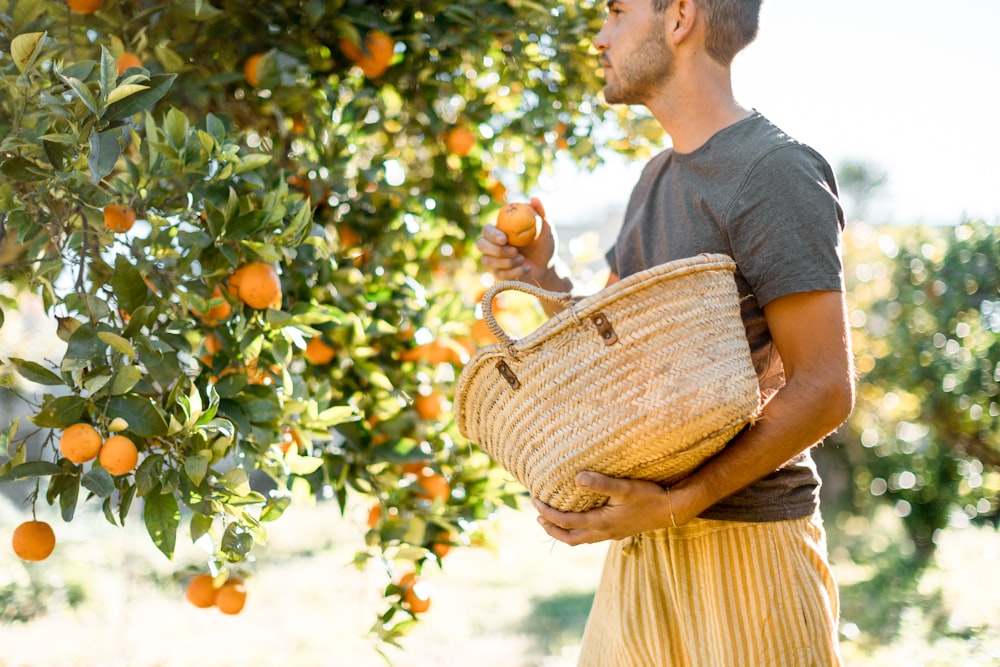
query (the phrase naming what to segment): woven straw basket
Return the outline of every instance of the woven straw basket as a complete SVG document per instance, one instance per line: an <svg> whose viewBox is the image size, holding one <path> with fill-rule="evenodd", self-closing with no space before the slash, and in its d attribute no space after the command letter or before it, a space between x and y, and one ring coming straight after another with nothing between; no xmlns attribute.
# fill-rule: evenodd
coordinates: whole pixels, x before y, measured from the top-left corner
<svg viewBox="0 0 1000 667"><path fill-rule="evenodd" d="M732 259L725 255L705 254L664 264L627 277L593 295L578 299L518 282L499 282L483 295L483 318L500 343L480 348L463 370L456 386L455 412L460 433L481 447L540 500L562 511L583 511L605 504L607 498L576 486L575 474L587 469L615 477L673 483L688 474L721 448L758 414L760 403L758 386L741 317ZM505 290L518 290L562 305L566 308L526 337L515 341L503 331L492 313L493 297Z"/></svg>

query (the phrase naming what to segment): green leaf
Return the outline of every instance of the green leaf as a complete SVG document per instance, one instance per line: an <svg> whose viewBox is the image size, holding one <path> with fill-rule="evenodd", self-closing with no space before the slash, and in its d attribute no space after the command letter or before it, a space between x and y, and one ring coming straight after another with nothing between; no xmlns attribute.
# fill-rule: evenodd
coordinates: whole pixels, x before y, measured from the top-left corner
<svg viewBox="0 0 1000 667"><path fill-rule="evenodd" d="M90 137L90 154L88 160L92 181L95 185L112 172L121 154L121 149L117 131L99 132L93 130Z"/></svg>
<svg viewBox="0 0 1000 667"><path fill-rule="evenodd" d="M222 476L219 480L222 486L236 495L240 496L244 496L250 493L251 489L246 471L241 468L233 468Z"/></svg>
<svg viewBox="0 0 1000 667"><path fill-rule="evenodd" d="M290 472L297 475L306 476L318 470L323 465L323 459L318 457L305 456L301 456L289 453L286 458L286 462L289 467Z"/></svg>
<svg viewBox="0 0 1000 667"><path fill-rule="evenodd" d="M127 257L119 254L115 259L114 272L111 278L111 285L119 306L126 312L135 317L135 311L146 302L150 295L150 291L138 269L130 263Z"/></svg>
<svg viewBox="0 0 1000 667"><path fill-rule="evenodd" d="M30 361L18 358L11 358L10 361L14 364L15 368L19 375L29 381L39 384L52 386L64 384L63 380L57 375L48 369L35 362Z"/></svg>
<svg viewBox="0 0 1000 667"><path fill-rule="evenodd" d="M12 481L34 477L57 475L61 474L65 472L60 466L54 463L46 461L32 461L16 465L0 477L1 481Z"/></svg>
<svg viewBox="0 0 1000 667"><path fill-rule="evenodd" d="M142 371L138 366L132 365L127 365L119 368L115 374L112 382L110 391L111 395L118 396L125 394L132 390L135 386L142 378Z"/></svg>
<svg viewBox="0 0 1000 667"><path fill-rule="evenodd" d="M235 173L239 174L258 169L270 163L273 156L266 154L251 154L242 158L239 163L235 167Z"/></svg>
<svg viewBox="0 0 1000 667"><path fill-rule="evenodd" d="M98 330L91 324L79 324L69 337L67 349L62 361L61 368L62 372L70 372L96 366L100 366L106 364L106 345L98 336Z"/></svg>
<svg viewBox="0 0 1000 667"><path fill-rule="evenodd" d="M196 542L210 531L213 523L213 517L196 512L191 515L190 526L190 530L192 542Z"/></svg>
<svg viewBox="0 0 1000 667"><path fill-rule="evenodd" d="M42 49L47 32L34 32L32 33L25 33L12 38L10 47L12 58L20 71L23 72L29 68L37 58Z"/></svg>
<svg viewBox="0 0 1000 667"><path fill-rule="evenodd" d="M153 542L157 547L168 559L172 560L176 543L176 535L180 519L180 514L177 500L173 493L160 493L160 488L158 484L149 494L144 497L144 505L143 516L146 528Z"/></svg>
<svg viewBox="0 0 1000 667"><path fill-rule="evenodd" d="M100 74L99 81L101 94L102 106L105 105L109 93L114 86L117 80L117 66L114 57L105 45L101 44Z"/></svg>
<svg viewBox="0 0 1000 667"><path fill-rule="evenodd" d="M117 334L110 332L103 331L98 333L98 337L105 343L131 360L135 358L135 350L132 344L125 338Z"/></svg>
<svg viewBox="0 0 1000 667"><path fill-rule="evenodd" d="M152 454L144 459L139 465L135 474L135 478L138 495L144 497L151 493L152 489L159 484L161 465L164 457L160 454Z"/></svg>
<svg viewBox="0 0 1000 667"><path fill-rule="evenodd" d="M120 101L130 96L149 89L149 85L135 84L123 84L116 87L108 94L107 103L110 105Z"/></svg>
<svg viewBox="0 0 1000 667"><path fill-rule="evenodd" d="M115 488L114 481L111 475L103 467L97 466L93 466L88 473L85 474L81 480L81 485L99 497L105 498L111 495Z"/></svg>
<svg viewBox="0 0 1000 667"><path fill-rule="evenodd" d="M0 432L0 457L9 457L9 445L14 439L21 423L19 418L13 418L10 422L7 428Z"/></svg>
<svg viewBox="0 0 1000 667"><path fill-rule="evenodd" d="M188 457L185 461L184 465L186 474L197 487L201 484L207 474L209 462L204 456L198 455L194 455Z"/></svg>
<svg viewBox="0 0 1000 667"><path fill-rule="evenodd" d="M43 167L28 159L20 156L15 156L4 161L0 166L0 173L12 180L26 182L45 180L48 175L46 171Z"/></svg>
<svg viewBox="0 0 1000 667"><path fill-rule="evenodd" d="M64 428L80 421L87 403L85 399L75 396L63 396L55 398L49 396L38 413L29 419L36 425L45 428Z"/></svg>
<svg viewBox="0 0 1000 667"><path fill-rule="evenodd" d="M282 494L273 496L269 499L261 512L260 519L261 522L273 521L279 518L291 504L293 499L291 494Z"/></svg>
<svg viewBox="0 0 1000 667"><path fill-rule="evenodd" d="M232 562L242 561L249 552L253 545L253 536L249 533L242 529L234 522L227 526L222 538L220 545L220 549L228 554L228 559Z"/></svg>
<svg viewBox="0 0 1000 667"><path fill-rule="evenodd" d="M87 85L82 81L74 77L66 75L60 71L59 76L77 95L82 100L85 105L93 114L98 115L99 111L97 102Z"/></svg>
<svg viewBox="0 0 1000 667"><path fill-rule="evenodd" d="M359 416L356 408L349 406L335 406L322 411L317 417L315 421L316 425L323 426L330 426L352 421L357 420Z"/></svg>
<svg viewBox="0 0 1000 667"><path fill-rule="evenodd" d="M110 122L130 117L151 107L167 93L177 75L173 74L151 76L150 81L150 87L145 91L133 94L108 106L105 111L102 120Z"/></svg>
<svg viewBox="0 0 1000 667"><path fill-rule="evenodd" d="M47 498L50 504L54 503L55 499L59 499L61 514L64 521L69 522L73 519L79 496L80 478L79 474L62 474L60 475L53 475L50 479L49 487L47 491Z"/></svg>
<svg viewBox="0 0 1000 667"><path fill-rule="evenodd" d="M42 143L45 154L52 166L59 171L64 171L66 168L74 147L63 142L46 138L42 138Z"/></svg>
<svg viewBox="0 0 1000 667"><path fill-rule="evenodd" d="M138 490L136 484L130 484L122 491L119 512L119 523L124 526L125 518L127 515Z"/></svg>
<svg viewBox="0 0 1000 667"><path fill-rule="evenodd" d="M163 129L171 145L175 148L179 149L183 148L186 142L186 137L189 127L188 119L182 112L175 108L170 108L163 121Z"/></svg>
<svg viewBox="0 0 1000 667"><path fill-rule="evenodd" d="M110 418L121 417L129 423L129 431L140 437L146 438L162 436L167 434L167 421L163 412L147 398L132 394L134 395L116 396L112 397L108 405L107 416Z"/></svg>

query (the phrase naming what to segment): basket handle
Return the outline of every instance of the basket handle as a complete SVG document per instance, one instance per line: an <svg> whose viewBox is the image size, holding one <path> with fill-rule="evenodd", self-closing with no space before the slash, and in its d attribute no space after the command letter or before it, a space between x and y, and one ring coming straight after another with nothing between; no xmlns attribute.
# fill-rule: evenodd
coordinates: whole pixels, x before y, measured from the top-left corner
<svg viewBox="0 0 1000 667"><path fill-rule="evenodd" d="M571 310L575 299L570 292L553 292L528 283L517 281L502 281L496 283L485 291L481 301L483 316L489 330L500 342L511 356L513 356L513 346L516 341L505 332L494 316L492 304L495 298L500 292L513 290L522 292L543 300L551 302Z"/></svg>

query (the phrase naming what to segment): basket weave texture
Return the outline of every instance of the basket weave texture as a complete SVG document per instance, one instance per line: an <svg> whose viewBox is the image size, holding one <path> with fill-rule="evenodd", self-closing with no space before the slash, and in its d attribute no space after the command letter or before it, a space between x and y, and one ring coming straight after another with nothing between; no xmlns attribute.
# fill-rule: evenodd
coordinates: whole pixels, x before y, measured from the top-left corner
<svg viewBox="0 0 1000 667"><path fill-rule="evenodd" d="M459 432L486 451L536 498L561 511L584 511L604 504L608 498L576 486L575 474L587 469L615 477L672 483L687 475L717 452L760 412L759 389L740 312L733 260L726 255L704 254L654 267L627 277L593 295L579 299L512 281L496 283L483 297L484 320L500 342L479 349L463 370L456 386L455 411ZM518 290L567 307L525 338L514 340L500 327L492 313L493 297L505 290Z"/></svg>

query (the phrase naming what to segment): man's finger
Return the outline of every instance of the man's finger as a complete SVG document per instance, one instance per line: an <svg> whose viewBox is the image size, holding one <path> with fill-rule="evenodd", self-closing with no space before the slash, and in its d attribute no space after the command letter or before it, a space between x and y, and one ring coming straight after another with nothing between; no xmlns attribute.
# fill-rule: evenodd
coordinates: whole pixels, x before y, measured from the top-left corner
<svg viewBox="0 0 1000 667"><path fill-rule="evenodd" d="M546 219L546 215L544 207L541 201L538 197L531 197L529 201L531 205L544 222Z"/></svg>
<svg viewBox="0 0 1000 667"><path fill-rule="evenodd" d="M481 237L486 239L495 245L510 248L515 252L517 252L516 248L508 245L508 240L506 234L498 229L495 225L487 224L482 228Z"/></svg>
<svg viewBox="0 0 1000 667"><path fill-rule="evenodd" d="M571 529L578 528L586 524L584 513L568 512L562 512L557 510L537 499L532 500L533 505L543 519L552 524L565 529Z"/></svg>
<svg viewBox="0 0 1000 667"><path fill-rule="evenodd" d="M628 481L615 478L591 471L579 472L575 479L577 485L595 493L606 496L623 495L631 488Z"/></svg>

